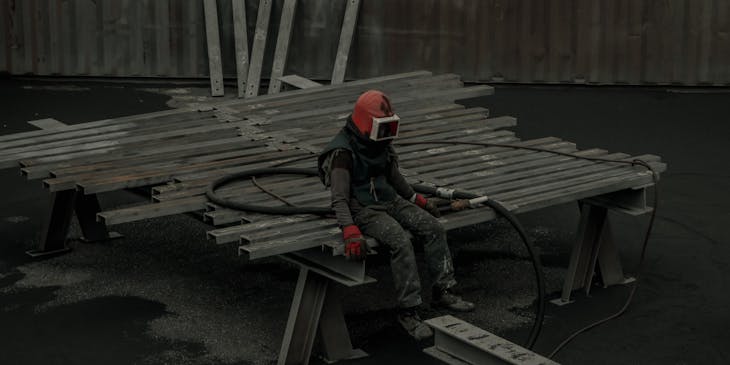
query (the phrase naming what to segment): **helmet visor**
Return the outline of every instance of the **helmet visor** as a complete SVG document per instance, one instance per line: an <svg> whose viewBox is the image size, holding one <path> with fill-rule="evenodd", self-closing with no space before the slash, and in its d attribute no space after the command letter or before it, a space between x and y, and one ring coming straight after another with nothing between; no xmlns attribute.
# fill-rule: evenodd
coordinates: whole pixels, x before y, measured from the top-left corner
<svg viewBox="0 0 730 365"><path fill-rule="evenodd" d="M373 118L373 122L370 137L371 140L378 141L393 139L398 136L400 118L395 114L389 117Z"/></svg>

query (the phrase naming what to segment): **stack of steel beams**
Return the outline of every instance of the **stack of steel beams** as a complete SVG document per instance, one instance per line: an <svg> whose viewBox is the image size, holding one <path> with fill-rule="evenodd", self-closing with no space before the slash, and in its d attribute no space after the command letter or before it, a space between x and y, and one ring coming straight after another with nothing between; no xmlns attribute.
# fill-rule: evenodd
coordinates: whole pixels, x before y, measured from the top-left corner
<svg viewBox="0 0 730 365"><path fill-rule="evenodd" d="M639 167L594 162L549 153L498 147L432 144L398 146L399 142L424 142L442 140L520 144L587 156L617 159L633 159L629 155L596 149L577 150L575 144L551 137L523 141L505 128L517 124L512 117L491 117L485 108L465 108L454 100L492 94L494 89L485 85L465 87L457 74L433 75L425 70L325 86L321 86L246 99L230 100L174 110L94 122L0 137L0 168L20 163L23 173L30 179L40 179L51 192L74 191L86 195L152 185L152 202L98 212L98 220L108 225L188 212L201 212L204 220L215 226L207 235L218 244L240 243L240 252L252 258L265 257L318 246L337 248L340 244L339 231L333 219L310 216L279 217L224 209L209 202L204 194L208 184L223 175L300 159L287 166L314 167L317 153L343 125L357 97L368 89L380 89L390 95L395 109L402 119L401 135L396 144L404 174L410 181L463 189L497 198L517 213L623 190L648 186L653 182L650 173ZM260 182L293 204L329 206L329 193L316 178L295 176L261 177ZM225 187L219 193L236 200L272 205L283 204L260 191L252 182L240 182ZM447 229L472 225L495 217L487 207L447 215L441 219ZM656 155L639 156L663 172L664 166Z"/></svg>

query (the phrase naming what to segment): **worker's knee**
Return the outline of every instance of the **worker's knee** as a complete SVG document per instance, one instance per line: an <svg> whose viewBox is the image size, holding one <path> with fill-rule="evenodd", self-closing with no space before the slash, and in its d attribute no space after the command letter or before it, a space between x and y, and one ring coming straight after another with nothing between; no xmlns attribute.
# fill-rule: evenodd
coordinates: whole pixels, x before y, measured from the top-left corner
<svg viewBox="0 0 730 365"><path fill-rule="evenodd" d="M440 240L445 240L446 236L446 232L442 224L438 221L434 219L434 222L430 224L426 225L420 230L419 234L425 237Z"/></svg>
<svg viewBox="0 0 730 365"><path fill-rule="evenodd" d="M397 227L397 229L393 229L390 234L383 238L383 244L389 247L391 253L398 253L402 251L412 251L412 245L409 237L405 231L401 227Z"/></svg>

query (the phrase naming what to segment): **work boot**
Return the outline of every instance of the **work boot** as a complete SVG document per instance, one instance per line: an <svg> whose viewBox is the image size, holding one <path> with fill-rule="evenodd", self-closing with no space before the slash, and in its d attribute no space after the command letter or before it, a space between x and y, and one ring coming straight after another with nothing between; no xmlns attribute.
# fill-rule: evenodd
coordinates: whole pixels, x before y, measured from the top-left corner
<svg viewBox="0 0 730 365"><path fill-rule="evenodd" d="M407 333L417 341L421 341L429 338L433 336L433 332L428 325L423 322L417 312L416 307L411 307L409 308L401 308L398 310L397 319L400 324Z"/></svg>
<svg viewBox="0 0 730 365"><path fill-rule="evenodd" d="M461 297L454 294L448 289L442 289L434 288L432 298L432 305L436 307L440 307L459 312L470 312L475 309L475 305L471 302L465 301Z"/></svg>

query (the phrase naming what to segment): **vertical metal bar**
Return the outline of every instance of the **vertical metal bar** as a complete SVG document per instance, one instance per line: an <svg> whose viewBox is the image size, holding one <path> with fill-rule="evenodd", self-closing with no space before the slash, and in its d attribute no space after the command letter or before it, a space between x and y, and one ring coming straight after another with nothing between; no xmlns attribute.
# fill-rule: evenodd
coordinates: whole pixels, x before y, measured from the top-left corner
<svg viewBox="0 0 730 365"><path fill-rule="evenodd" d="M338 84L344 81L351 45L356 27L360 2L360 0L348 0L339 41L332 77L331 84Z"/></svg>
<svg viewBox="0 0 730 365"><path fill-rule="evenodd" d="M593 228L596 230L592 238L591 245L588 249L590 250L590 256L586 262L587 266L583 276L583 280L581 285L585 291L585 295L590 294L591 285L595 271L596 265L601 248L603 233L608 220L607 217L607 209L604 207L592 206L591 209L593 217L592 221L598 226Z"/></svg>
<svg viewBox="0 0 730 365"><path fill-rule="evenodd" d="M328 279L305 268L301 267L287 323L277 364L281 365L294 364L308 364L317 330L322 309L327 292L329 281Z"/></svg>
<svg viewBox="0 0 730 365"><path fill-rule="evenodd" d="M293 25L296 9L297 0L285 0L282 11L276 46L269 85L268 94L280 93L281 82L278 78L282 76L284 72Z"/></svg>
<svg viewBox="0 0 730 365"><path fill-rule="evenodd" d="M341 306L338 287L335 285L331 285L326 296L322 310L319 326L320 341L322 349L322 354L328 363L349 359L359 358L367 356L365 352L359 349L353 349L349 333L346 325L343 311Z"/></svg>
<svg viewBox="0 0 730 365"><path fill-rule="evenodd" d="M66 249L66 243L70 222L73 214L76 194L76 190L64 190L52 194L52 203L50 211L50 215L44 226L44 235L37 250L28 252L31 256L40 255L45 253L62 251Z"/></svg>
<svg viewBox="0 0 730 365"><path fill-rule="evenodd" d="M211 92L212 96L224 96L224 88L222 74L222 69L220 43L220 38L218 24L217 6L215 0L204 0L204 7L206 32L209 66L209 71L211 83Z"/></svg>
<svg viewBox="0 0 730 365"><path fill-rule="evenodd" d="M606 286L626 283L627 279L625 278L618 251L615 245L611 228L610 221L606 220L600 241L601 240L598 258L598 263L603 283Z"/></svg>
<svg viewBox="0 0 730 365"><path fill-rule="evenodd" d="M573 289L573 284L575 280L578 263L582 253L581 253L583 246L583 238L588 228L588 215L583 206L580 204L581 214L577 232L576 235L576 240L572 249L569 264L564 282L560 300L564 303L570 302L570 295Z"/></svg>
<svg viewBox="0 0 730 365"><path fill-rule="evenodd" d="M576 242L573 247L569 264L562 290L561 297L552 303L559 304L566 304L570 302L570 295L573 290L581 288L585 284L586 278L590 265L592 253L592 248L596 245L605 217L606 212L605 208L595 209L596 207L580 202L581 216L576 237Z"/></svg>
<svg viewBox="0 0 730 365"><path fill-rule="evenodd" d="M592 263L597 255L597 246L600 241L600 237L606 217L607 212L606 208L588 204L584 204L583 210L588 216L588 221L584 236L579 239L582 244L581 254L576 269L572 290L583 288L590 283L593 273L589 270L594 269Z"/></svg>
<svg viewBox="0 0 730 365"><path fill-rule="evenodd" d="M244 96L249 64L249 56L245 0L232 0L232 7L236 63L237 77L238 97L240 98Z"/></svg>
<svg viewBox="0 0 730 365"><path fill-rule="evenodd" d="M258 9L256 29L253 42L249 69L246 86L246 98L257 96L259 92L260 78L262 70L262 66L265 50L267 35L272 4L272 0L260 0Z"/></svg>
<svg viewBox="0 0 730 365"><path fill-rule="evenodd" d="M110 238L109 233L105 225L96 221L96 214L101 211L99 202L96 194L84 195L86 194L76 193L75 212L82 230L83 240L90 242L100 241L105 240Z"/></svg>

